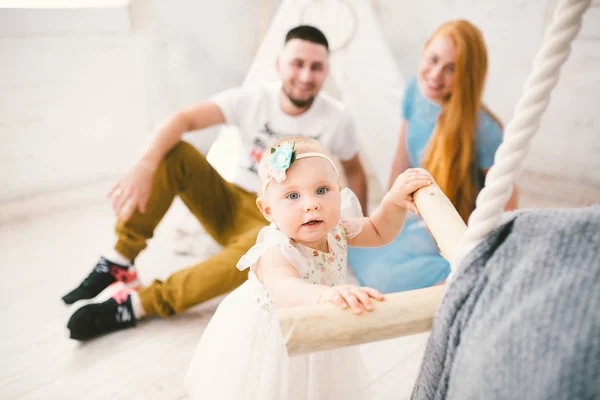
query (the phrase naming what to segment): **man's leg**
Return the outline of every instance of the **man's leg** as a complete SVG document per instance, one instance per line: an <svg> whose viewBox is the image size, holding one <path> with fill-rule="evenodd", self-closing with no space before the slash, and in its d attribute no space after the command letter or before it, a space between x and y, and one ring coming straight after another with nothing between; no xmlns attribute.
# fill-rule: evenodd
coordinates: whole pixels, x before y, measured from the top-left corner
<svg viewBox="0 0 600 400"><path fill-rule="evenodd" d="M159 166L154 177L152 191L145 213L135 212L128 221L119 221L116 226L117 242L115 246L116 255L119 259L109 256L102 257L96 266L82 284L62 298L68 305L78 300L93 298L108 286L116 281L131 283L137 280L137 275L134 269L128 265L146 246L146 241L153 236L154 230L169 208L175 196L179 194L190 209L214 238L222 244L231 233L237 214L237 206L240 201L240 189L223 179L206 160L204 156L188 143L180 142L166 156Z"/></svg>
<svg viewBox="0 0 600 400"><path fill-rule="evenodd" d="M128 221L119 221L116 226L117 242L114 248L117 252L130 259L134 259L146 246L146 241L152 237L156 227L170 207L175 196L179 195L190 210L197 218L212 237L223 245L224 238L231 234L237 214L237 206L240 201L239 188L223 179L200 152L191 145L185 142L180 142L167 155L155 173L151 195L148 201L145 213L135 212Z"/></svg>
<svg viewBox="0 0 600 400"><path fill-rule="evenodd" d="M148 287L136 292L124 286L105 302L87 305L76 311L70 318L67 326L70 331L71 338L78 340L87 340L103 334L136 326L137 320L143 316L155 316L167 317L175 313L180 313L195 305L236 288L246 280L248 271L240 271L235 267L238 261L254 244L259 231L267 222L255 219L245 221L241 225L245 229L243 233L232 238L220 253L206 261L173 274L164 282L156 280Z"/></svg>
<svg viewBox="0 0 600 400"><path fill-rule="evenodd" d="M148 316L168 317L174 314L180 313L195 305L230 291L241 285L247 278L248 270L241 271L237 269L236 265L240 258L255 244L258 233L266 223L257 222L254 227L242 234L232 239L230 243L226 245L220 253L198 264L176 272L164 281L156 280L149 286L142 289L138 292L144 312Z"/></svg>
<svg viewBox="0 0 600 400"><path fill-rule="evenodd" d="M181 175L188 177L181 180L181 185L176 192L213 237L225 247L221 253L206 262L176 273L164 282L154 281L150 286L139 293L121 285L121 289L104 303L86 305L73 313L67 325L73 339L86 340L102 334L135 326L139 318L143 316L160 315L165 317L235 288L247 279L247 271L242 272L236 269L237 260L255 243L258 232L267 223L255 205L257 196L223 180L198 152L196 156L186 156L186 163L181 166ZM138 252L145 247L145 240L150 237L159 220L153 225L149 222L145 232L141 229L132 229L129 222L118 226L119 240L116 248L139 248ZM189 158L195 162L190 167Z"/></svg>

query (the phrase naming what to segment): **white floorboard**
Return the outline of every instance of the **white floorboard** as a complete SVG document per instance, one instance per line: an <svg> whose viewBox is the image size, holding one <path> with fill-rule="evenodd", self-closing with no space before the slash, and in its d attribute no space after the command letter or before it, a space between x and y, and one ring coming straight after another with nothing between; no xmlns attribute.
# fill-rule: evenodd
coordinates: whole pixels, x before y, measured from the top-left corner
<svg viewBox="0 0 600 400"><path fill-rule="evenodd" d="M113 334L83 344L67 339L65 325L69 312L59 298L77 284L90 270L102 251L112 247L114 218L107 201L70 202L68 209L55 209L48 213L37 212L28 217L21 211L19 218L0 218L0 253L2 261L2 275L0 295L0 398L4 400L19 399L152 399L171 400L187 398L183 386L183 378L197 341L220 300L216 299L169 320L154 319L141 322L137 328ZM393 392L395 400L409 398L425 347L427 333L368 345L361 349L370 367L369 393L373 399L385 399ZM165 278L173 271L196 262L197 258L174 255L176 228L180 226L181 210L178 205L159 227L149 249L138 258L137 264L142 282L149 283L153 277ZM579 195L581 203L523 192L524 206L575 206L597 202L598 190ZM0 205L0 213L7 210Z"/></svg>

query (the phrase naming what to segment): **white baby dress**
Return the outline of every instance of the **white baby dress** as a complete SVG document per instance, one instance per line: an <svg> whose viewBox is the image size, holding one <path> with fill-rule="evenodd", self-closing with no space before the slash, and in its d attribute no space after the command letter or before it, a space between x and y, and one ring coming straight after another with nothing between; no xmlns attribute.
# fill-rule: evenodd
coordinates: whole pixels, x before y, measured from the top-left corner
<svg viewBox="0 0 600 400"><path fill-rule="evenodd" d="M291 357L287 355L277 316L268 293L251 269L247 281L223 300L205 330L191 362L185 381L187 389L192 399L238 400L316 400L363 399L365 369L356 346ZM239 261L238 268L243 270L251 266L271 247L280 246L282 253L298 270L303 280L315 284L334 285L346 283L347 270L347 235L351 237L360 232L361 225L345 223L347 219L361 216L360 205L351 191L345 188L342 192L342 220L328 236L329 254L293 242L272 224L262 229L258 236L256 244Z"/></svg>

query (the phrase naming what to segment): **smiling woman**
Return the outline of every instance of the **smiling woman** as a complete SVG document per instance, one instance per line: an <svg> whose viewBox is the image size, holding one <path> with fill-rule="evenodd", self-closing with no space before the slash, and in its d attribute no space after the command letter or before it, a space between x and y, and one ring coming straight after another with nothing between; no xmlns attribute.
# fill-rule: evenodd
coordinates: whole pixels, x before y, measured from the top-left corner
<svg viewBox="0 0 600 400"><path fill-rule="evenodd" d="M450 95L454 78L455 66L457 58L456 49L452 42L448 37L442 36L438 36L433 38L424 51L421 67L419 71L419 86L421 93L433 102L440 103Z"/></svg>
<svg viewBox="0 0 600 400"><path fill-rule="evenodd" d="M493 163L495 151L502 141L502 127L498 119L481 103L487 72L487 52L481 31L468 21L460 20L448 22L439 27L425 44L417 76L408 81L402 105L402 122L399 141L390 181L390 187L399 174L409 168L422 167L430 172L439 186L450 200L465 222L475 207L475 200L483 185L485 175ZM436 244L420 218L415 216L407 219L406 225L399 236L390 245L377 249L349 249L349 263L361 283L386 292L395 292L426 287L443 281L450 271L448 262L440 255ZM514 207L516 200L512 199L509 207Z"/></svg>

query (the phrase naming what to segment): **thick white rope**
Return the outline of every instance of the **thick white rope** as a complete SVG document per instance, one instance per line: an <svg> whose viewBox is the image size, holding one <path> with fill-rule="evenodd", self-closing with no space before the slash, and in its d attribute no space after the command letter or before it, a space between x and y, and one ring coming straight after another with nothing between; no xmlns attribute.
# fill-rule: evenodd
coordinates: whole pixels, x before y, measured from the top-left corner
<svg viewBox="0 0 600 400"><path fill-rule="evenodd" d="M590 4L592 0L561 0L556 8L550 28L546 31L542 46L534 60L533 69L525 84L523 93L515 109L515 114L511 122L507 125L503 142L497 150L495 161L486 178L486 182L476 201L476 208L469 219L468 229L463 236L457 258L453 263L453 271L457 268L463 257L467 254L499 224L505 206L511 195L523 162L527 154L531 140L538 129L541 117L549 103L551 93L559 79L560 69L568 57L572 42L581 28L583 15Z"/></svg>

